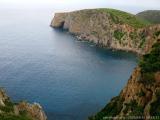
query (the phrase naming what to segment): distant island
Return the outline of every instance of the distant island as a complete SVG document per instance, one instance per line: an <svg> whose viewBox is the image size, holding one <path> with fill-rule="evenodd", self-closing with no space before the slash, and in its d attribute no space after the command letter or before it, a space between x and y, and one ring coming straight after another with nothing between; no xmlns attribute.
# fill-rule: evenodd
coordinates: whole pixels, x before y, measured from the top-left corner
<svg viewBox="0 0 160 120"><path fill-rule="evenodd" d="M116 117L135 119L135 117L141 117L141 119L145 119L146 117L159 116L160 114L160 68L160 25L154 23L155 21L148 20L143 17L139 17L141 13L137 15L135 15L125 12L113 9L85 9L87 10L82 10L70 12L62 13L56 13L50 25L55 28L66 29L72 34L76 36L80 40L85 40L93 42L99 46L118 50L131 51L141 55L142 56L138 65L133 72L126 86L117 97L114 97L100 112L88 118L91 120L113 119Z"/></svg>

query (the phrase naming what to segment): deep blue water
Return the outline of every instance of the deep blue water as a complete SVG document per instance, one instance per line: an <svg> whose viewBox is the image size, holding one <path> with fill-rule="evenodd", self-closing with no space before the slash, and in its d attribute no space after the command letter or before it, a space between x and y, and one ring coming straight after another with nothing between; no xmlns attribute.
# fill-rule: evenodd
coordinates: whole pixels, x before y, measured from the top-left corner
<svg viewBox="0 0 160 120"><path fill-rule="evenodd" d="M112 97L118 95L120 91L125 85L133 69L137 63L136 57L134 54L123 52L115 52L97 47L90 43L77 41L75 38L66 32L58 30L55 30L49 26L52 16L51 12L47 11L11 11L0 11L0 86L5 88L12 100L17 101L24 99L30 102L37 102L41 104L48 116L48 120L84 120L91 115L103 108Z"/></svg>

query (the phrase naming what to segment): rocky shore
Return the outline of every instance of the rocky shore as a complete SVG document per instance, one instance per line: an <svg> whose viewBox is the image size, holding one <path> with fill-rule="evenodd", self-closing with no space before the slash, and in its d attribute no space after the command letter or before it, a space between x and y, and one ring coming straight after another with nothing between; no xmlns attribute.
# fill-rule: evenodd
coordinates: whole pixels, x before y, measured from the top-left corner
<svg viewBox="0 0 160 120"><path fill-rule="evenodd" d="M143 54L148 53L151 48L151 46L155 43L155 39L157 38L156 34L160 29L160 25L152 25L138 18L134 15L125 12L112 9L92 9L88 10L83 10L64 13L56 13L51 23L51 26L55 28L59 28L68 30L71 34L73 34L80 40L87 40L93 42L98 45L100 46L118 50L131 51L142 55Z"/></svg>
<svg viewBox="0 0 160 120"><path fill-rule="evenodd" d="M24 102L14 103L12 102L3 89L0 89L0 120L47 120L47 118L41 106L37 103L32 104L22 101Z"/></svg>

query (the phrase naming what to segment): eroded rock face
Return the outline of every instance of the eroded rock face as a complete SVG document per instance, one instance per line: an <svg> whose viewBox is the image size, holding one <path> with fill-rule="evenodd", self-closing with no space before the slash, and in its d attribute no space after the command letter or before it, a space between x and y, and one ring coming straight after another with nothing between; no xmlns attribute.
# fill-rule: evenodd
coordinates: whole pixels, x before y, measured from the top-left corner
<svg viewBox="0 0 160 120"><path fill-rule="evenodd" d="M132 74L131 77L128 82L126 86L122 91L120 95L120 96L124 98L123 108L122 109L119 115L125 115L129 114L129 110L127 113L124 113L124 111L126 108L126 104L132 102L130 101L135 101L137 102L137 106L139 106L143 108L144 110L144 116L150 115L150 111L149 107L153 101L154 101L156 96L155 93L156 95L156 90L159 89L160 89L160 85L156 83L155 83L151 85L150 84L148 85L144 83L141 82L142 77L141 70L139 67L137 67Z"/></svg>
<svg viewBox="0 0 160 120"><path fill-rule="evenodd" d="M155 38L159 38L159 34L155 36L156 32L160 31L160 25L156 25L150 26L143 28L135 28L127 24L123 24L117 23L114 20L112 15L106 12L99 11L92 9L94 10L84 10L72 12L64 13L56 13L51 23L52 28L53 27L58 28L68 29L69 32L77 36L78 39L83 40L87 40L96 43L96 44L101 46L119 50L132 51L140 54L144 54L148 52L155 41Z"/></svg>
<svg viewBox="0 0 160 120"><path fill-rule="evenodd" d="M64 25L66 14L67 13L56 13L53 21L52 22L52 26L55 27L60 28L58 27L63 27Z"/></svg>
<svg viewBox="0 0 160 120"><path fill-rule="evenodd" d="M0 89L0 106L5 106L5 101L8 100L9 100L9 98L6 94L3 89Z"/></svg>
<svg viewBox="0 0 160 120"><path fill-rule="evenodd" d="M129 119L136 119L134 118L129 118L132 117L141 117L142 119L149 120L151 116L155 115L154 111L158 111L156 110L160 108L155 104L159 105L159 101L160 97L159 95L160 89L160 84L156 82L152 83L154 84L149 84L141 82L142 76L140 67L137 67L133 72L126 86L125 87L118 96L114 98L98 113L94 116L90 117L89 120L99 120L104 119L107 117L112 117L112 120L116 120L120 118ZM154 74L157 75L157 73Z"/></svg>
<svg viewBox="0 0 160 120"><path fill-rule="evenodd" d="M14 119L19 120L23 119L28 120L47 120L47 118L42 108L39 104L35 103L34 104L30 104L26 102L21 102L17 104L13 103L7 95L3 89L0 89L0 119L8 119L6 120L11 119L11 120Z"/></svg>
<svg viewBox="0 0 160 120"><path fill-rule="evenodd" d="M20 112L25 111L27 113L27 117L28 116L34 120L47 120L47 118L42 108L38 103L31 104L24 102L19 103L18 105L16 105L14 109L15 109L15 113L18 115Z"/></svg>
<svg viewBox="0 0 160 120"><path fill-rule="evenodd" d="M150 120L152 115L152 117L159 116L160 114L160 60L160 41L157 41L152 47L151 51L147 54L142 57L138 67L136 67L128 81L127 85L126 85L118 96L113 98L101 111L94 116L91 117L90 120L100 120L110 116L111 116L114 120L116 116L118 120L119 118L128 119L136 119L135 117L141 117L137 119L141 119Z"/></svg>

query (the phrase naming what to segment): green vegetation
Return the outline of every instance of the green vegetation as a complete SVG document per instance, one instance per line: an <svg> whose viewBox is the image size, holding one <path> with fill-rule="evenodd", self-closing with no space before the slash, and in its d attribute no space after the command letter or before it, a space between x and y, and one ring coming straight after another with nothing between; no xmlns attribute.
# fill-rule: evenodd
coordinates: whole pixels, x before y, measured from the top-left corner
<svg viewBox="0 0 160 120"><path fill-rule="evenodd" d="M152 84L155 82L154 75L154 73L153 72L149 72L147 73L142 73L142 78L140 82L141 82L147 85Z"/></svg>
<svg viewBox="0 0 160 120"><path fill-rule="evenodd" d="M112 9L107 9L103 8L105 9L98 9L99 11L106 12L110 14L113 21L114 22L117 24L118 23L123 24L127 24L135 28L139 28L147 26L151 24L151 23L146 20L139 18L132 14L118 10Z"/></svg>
<svg viewBox="0 0 160 120"><path fill-rule="evenodd" d="M137 38L138 36L136 32L131 32L129 35L129 37L133 40Z"/></svg>
<svg viewBox="0 0 160 120"><path fill-rule="evenodd" d="M142 73L142 77L141 82L142 82L146 84L152 84L154 81L154 73L158 71L160 71L160 42L157 42L157 43L153 45L152 50L149 54L144 55L142 59L139 64L139 65L141 68Z"/></svg>
<svg viewBox="0 0 160 120"><path fill-rule="evenodd" d="M155 34L156 38L157 37L160 35L160 31L156 31Z"/></svg>
<svg viewBox="0 0 160 120"><path fill-rule="evenodd" d="M160 42L159 42L155 44L154 43L152 50L149 54L144 55L142 60L141 60L139 64L141 68L143 73L148 73L160 71Z"/></svg>
<svg viewBox="0 0 160 120"><path fill-rule="evenodd" d="M108 117L113 116L114 117L118 114L119 114L122 109L123 105L123 103L124 99L119 96L118 96L114 98L113 98L109 104L107 104L105 108L97 114L95 115L97 116L91 117L90 116L89 120L101 120L106 116L110 116Z"/></svg>
<svg viewBox="0 0 160 120"><path fill-rule="evenodd" d="M27 116L27 112L25 111L20 111L20 115L14 115L14 104L9 100L7 100L4 102L5 106L0 106L0 112L1 110L0 116L0 120L33 120L31 119Z"/></svg>
<svg viewBox="0 0 160 120"><path fill-rule="evenodd" d="M141 31L143 32L140 32L139 37L140 35L141 41L139 47L139 48L143 48L144 46L144 44L146 40L146 35L145 31Z"/></svg>
<svg viewBox="0 0 160 120"><path fill-rule="evenodd" d="M96 31L92 31L91 34L96 35L98 33Z"/></svg>
<svg viewBox="0 0 160 120"><path fill-rule="evenodd" d="M123 112L126 114L129 110L130 112L128 116L143 116L143 107L142 106L138 106L138 104L135 100L131 100L133 101L130 101L130 103L126 103L125 106L126 106Z"/></svg>
<svg viewBox="0 0 160 120"><path fill-rule="evenodd" d="M10 114L8 114L2 113L4 114L0 114L0 120L33 120L25 116L18 116Z"/></svg>
<svg viewBox="0 0 160 120"><path fill-rule="evenodd" d="M145 96L145 93L142 89L138 94L137 92L137 96L141 97Z"/></svg>
<svg viewBox="0 0 160 120"><path fill-rule="evenodd" d="M140 43L139 48L143 48L144 46L144 44L146 40L145 38L142 38Z"/></svg>
<svg viewBox="0 0 160 120"><path fill-rule="evenodd" d="M127 33L125 33L119 30L115 30L114 33L114 37L118 40L120 41L121 44L121 41L122 37Z"/></svg>
<svg viewBox="0 0 160 120"><path fill-rule="evenodd" d="M105 106L105 108L94 116L90 117L89 120L102 120L106 118L104 117L114 117L118 115L119 115L122 110L124 107L123 112L124 113L123 117L129 118L132 116L143 116L144 114L144 107L138 104L136 100L133 100L128 103L125 103L123 98L120 96L118 96L114 98ZM143 82L144 84L151 85L153 82L154 84L155 76L155 72L160 71L160 42L156 42L152 47L151 53L144 55L139 64L139 65L141 68L141 77L140 82ZM152 116L160 116L160 88L158 91L156 88L156 97L155 101L151 103L150 110L151 117ZM146 96L145 91L142 90L142 88L138 94L137 92L137 96L140 97ZM121 36L121 32L120 34L119 31L115 34L119 34L117 36L120 38L119 36ZM143 38L145 37L145 33L141 34L142 39Z"/></svg>
<svg viewBox="0 0 160 120"><path fill-rule="evenodd" d="M160 90L156 91L156 97L157 97L156 101L155 101L152 103L151 104L150 114L153 116L160 116Z"/></svg>
<svg viewBox="0 0 160 120"><path fill-rule="evenodd" d="M155 24L159 24L160 22L160 10L146 10L148 11L144 11L137 14L136 16L142 19L144 19L151 22L151 23Z"/></svg>
<svg viewBox="0 0 160 120"><path fill-rule="evenodd" d="M0 106L0 110L4 112L13 112L13 103L8 100L6 100L4 104L6 105L4 106Z"/></svg>

